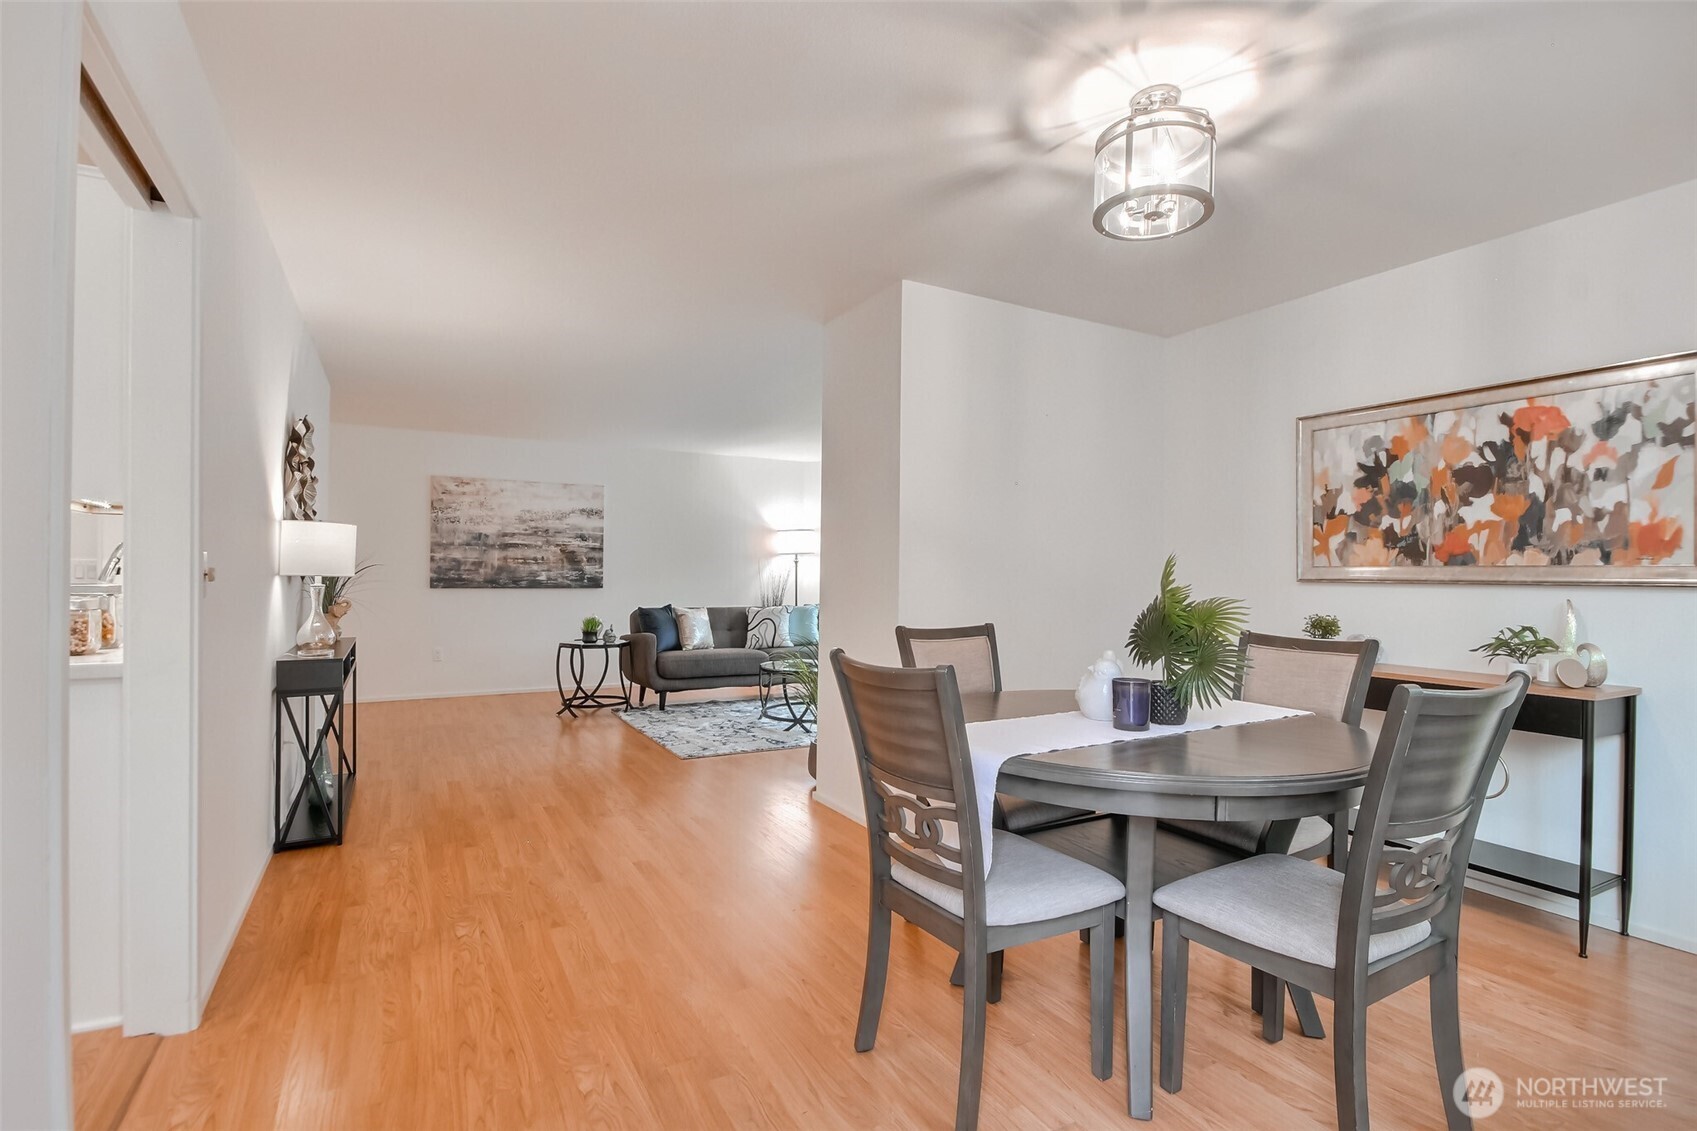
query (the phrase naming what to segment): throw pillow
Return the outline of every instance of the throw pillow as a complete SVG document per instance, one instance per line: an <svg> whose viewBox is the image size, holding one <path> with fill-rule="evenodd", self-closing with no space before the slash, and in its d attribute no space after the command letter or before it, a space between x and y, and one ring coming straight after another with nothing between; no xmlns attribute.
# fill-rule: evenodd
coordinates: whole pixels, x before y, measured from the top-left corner
<svg viewBox="0 0 1697 1131"><path fill-rule="evenodd" d="M653 634L656 639L656 652L675 650L680 647L679 630L676 618L670 605L662 607L644 608L637 608L637 626L636 631Z"/></svg>
<svg viewBox="0 0 1697 1131"><path fill-rule="evenodd" d="M791 647L791 606L771 606L767 607L748 607L748 648L763 650Z"/></svg>
<svg viewBox="0 0 1697 1131"><path fill-rule="evenodd" d="M794 646L817 646L819 642L819 606L815 604L794 606L791 611L790 626L790 637Z"/></svg>
<svg viewBox="0 0 1697 1131"><path fill-rule="evenodd" d="M674 607L673 612L676 618L679 640L683 650L711 649L715 647L708 610L704 607Z"/></svg>

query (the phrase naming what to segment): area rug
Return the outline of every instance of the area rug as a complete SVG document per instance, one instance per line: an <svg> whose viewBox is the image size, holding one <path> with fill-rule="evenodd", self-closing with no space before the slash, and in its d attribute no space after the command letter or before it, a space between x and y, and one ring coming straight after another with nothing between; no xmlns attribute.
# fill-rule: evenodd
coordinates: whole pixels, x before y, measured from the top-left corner
<svg viewBox="0 0 1697 1131"><path fill-rule="evenodd" d="M679 758L691 759L760 751L805 747L813 741L813 734L798 727L786 730L786 722L761 718L758 698L744 698L735 700L677 703L662 711L653 706L619 712L619 717Z"/></svg>

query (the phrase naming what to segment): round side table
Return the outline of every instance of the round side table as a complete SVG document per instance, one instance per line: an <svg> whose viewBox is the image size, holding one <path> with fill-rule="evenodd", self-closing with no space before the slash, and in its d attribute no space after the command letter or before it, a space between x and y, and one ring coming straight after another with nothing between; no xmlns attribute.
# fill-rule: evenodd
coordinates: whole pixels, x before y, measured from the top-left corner
<svg viewBox="0 0 1697 1131"><path fill-rule="evenodd" d="M630 708L629 689L619 659L620 650L629 647L629 641L620 640L612 643L560 642L556 655L556 680L562 705L555 715L567 713L577 719L579 709ZM584 683L586 666L585 653L598 651L602 654L603 668L599 678L593 688L586 688ZM569 656L568 666L575 688L569 695L565 689L561 660ZM618 676L620 690L618 694L602 690L608 678L615 670Z"/></svg>

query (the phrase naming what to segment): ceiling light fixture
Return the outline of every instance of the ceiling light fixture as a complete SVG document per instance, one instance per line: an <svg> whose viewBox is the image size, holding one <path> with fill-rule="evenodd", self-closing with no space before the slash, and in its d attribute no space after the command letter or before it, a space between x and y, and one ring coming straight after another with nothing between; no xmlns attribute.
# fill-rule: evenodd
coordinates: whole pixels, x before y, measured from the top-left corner
<svg viewBox="0 0 1697 1131"><path fill-rule="evenodd" d="M1199 226L1214 212L1215 125L1207 111L1180 105L1181 89L1171 84L1156 84L1138 91L1131 101L1130 112L1102 132L1095 146L1093 223L1098 232L1115 239L1136 241L1166 238Z"/></svg>

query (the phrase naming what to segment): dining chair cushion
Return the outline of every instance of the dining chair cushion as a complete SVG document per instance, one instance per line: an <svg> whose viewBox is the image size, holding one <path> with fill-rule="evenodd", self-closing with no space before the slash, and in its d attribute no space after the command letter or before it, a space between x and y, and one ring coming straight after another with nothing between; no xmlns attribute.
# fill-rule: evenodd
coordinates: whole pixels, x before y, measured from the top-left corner
<svg viewBox="0 0 1697 1131"><path fill-rule="evenodd" d="M1159 823L1165 827L1236 849L1245 854L1255 854L1259 849L1260 839L1267 826L1265 821L1212 821L1188 819L1164 819ZM1302 817L1288 851L1294 855L1319 846L1331 838L1331 826L1322 817ZM1015 828L1010 818L1009 828Z"/></svg>
<svg viewBox="0 0 1697 1131"><path fill-rule="evenodd" d="M986 880L986 922L992 927L1043 921L1113 904L1124 898L1124 885L1108 873L1004 830L994 830L993 863ZM956 917L964 916L964 892L891 860L891 876L894 881Z"/></svg>
<svg viewBox="0 0 1697 1131"><path fill-rule="evenodd" d="M1259 948L1327 968L1335 966L1338 919L1344 881L1343 873L1286 855L1264 854L1205 871L1159 888L1154 895L1154 904L1187 920ZM1394 955L1428 938L1432 927L1426 921L1370 936L1368 960L1372 962Z"/></svg>
<svg viewBox="0 0 1697 1131"><path fill-rule="evenodd" d="M1003 794L999 794L998 800L1002 808L1006 829L1016 833L1064 821L1078 819L1093 815L1091 811Z"/></svg>

